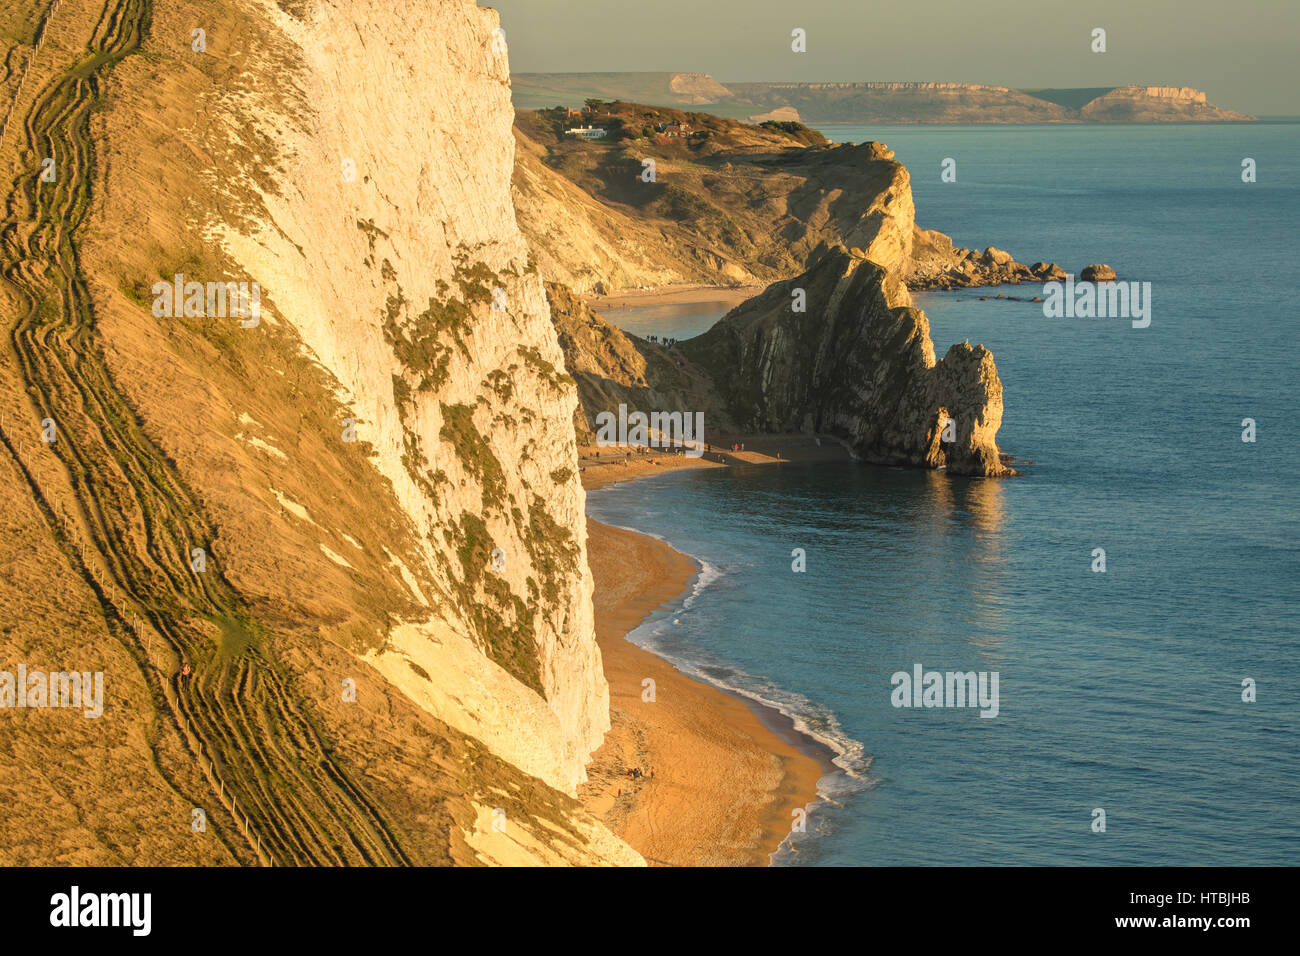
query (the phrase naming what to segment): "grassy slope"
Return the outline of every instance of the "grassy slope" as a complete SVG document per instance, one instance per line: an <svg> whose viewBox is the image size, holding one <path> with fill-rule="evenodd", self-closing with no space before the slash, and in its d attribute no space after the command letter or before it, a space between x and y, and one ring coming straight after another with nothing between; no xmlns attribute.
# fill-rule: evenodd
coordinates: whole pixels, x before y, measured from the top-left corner
<svg viewBox="0 0 1300 956"><path fill-rule="evenodd" d="M109 699L105 718L95 722L61 711L5 712L0 862L221 863L474 863L462 831L476 827L472 800L508 800L512 821L541 817L567 832L577 807L422 712L356 660L388 622L414 606L388 551L415 569L404 519L361 445L336 441L345 408L290 330L265 323L254 335L223 319L155 319L147 308L151 282L176 272L226 279L230 266L196 228L208 208L232 217L258 215L254 200L216 203L209 184L222 176L222 154L211 148L202 92L213 79L234 88L240 80L226 43L256 40L257 24L220 5L185 1L157 10L146 0L63 0L59 44L46 44L25 90L21 142L12 129L2 157L9 198L3 223L5 359L0 364L0 479L12 504L3 529L3 659L35 667L103 670ZM194 58L187 41L192 22L207 24L213 57ZM59 160L57 182L38 185L32 172L50 149ZM195 544L208 550L208 572L193 574L186 557ZM46 415L59 422L59 441L48 447L36 437ZM358 681L358 703L341 703L342 678ZM204 835L189 829L195 806L208 813ZM321 545L347 557L348 569L323 556ZM265 149L250 127L244 149ZM195 667L191 678L177 675L182 659Z"/></svg>
<svg viewBox="0 0 1300 956"><path fill-rule="evenodd" d="M577 121L545 111L518 111L516 124L522 143L520 162L531 163L535 154L545 168L582 190L587 211L574 210L599 226L610 246L630 249L665 268L673 267L684 280L716 283L772 280L800 273L819 245L845 240L900 172L873 147L830 146L817 133L800 126L754 126L695 111L615 103ZM612 134L605 140L583 141L562 135L567 122L606 126ZM669 138L655 132L656 124L685 121L698 136ZM562 237L529 234L534 246L569 241ZM646 158L655 160L655 180L648 183L643 176Z"/></svg>

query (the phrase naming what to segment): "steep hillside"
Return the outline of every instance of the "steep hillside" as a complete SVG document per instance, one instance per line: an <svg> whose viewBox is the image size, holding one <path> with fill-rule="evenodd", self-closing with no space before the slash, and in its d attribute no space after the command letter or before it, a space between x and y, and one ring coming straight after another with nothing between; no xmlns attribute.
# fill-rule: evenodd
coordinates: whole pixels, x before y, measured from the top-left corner
<svg viewBox="0 0 1300 956"><path fill-rule="evenodd" d="M544 277L580 293L693 282L726 286L775 281L800 274L833 245L862 249L868 257L903 276L911 288L947 288L1042 280L1055 267L1042 263L1030 268L993 249L980 251L954 247L947 235L915 226L909 174L883 143L829 145L798 124L776 122L757 127L705 114L619 103L601 105L572 119L551 111L519 112L516 123L515 205L518 219ZM608 137L590 141L564 135L570 124L607 129ZM686 124L688 134L670 137L654 132L663 123ZM644 174L649 160L654 162L653 182Z"/></svg>
<svg viewBox="0 0 1300 956"><path fill-rule="evenodd" d="M0 364L6 498L13 502L3 587L6 656L105 672L108 701L101 722L37 711L5 732L5 823L9 862L53 862L49 848L85 862L173 863L639 862L571 798L608 724L607 693L594 636L572 418L578 404L510 198L513 152L507 63L494 12L455 0L396 6L374 0L213 3L203 0L63 0L38 54L10 47L4 61L24 74L0 157L10 187L3 226L5 361ZM236 313L227 283L257 283L259 310ZM193 839L190 808L207 808L208 838ZM39 828L32 817L54 798L65 809ZM53 180L37 179L50 143L57 163ZM118 805L111 823L89 825L109 798ZM57 777L35 780L22 767L58 765ZM161 296L179 280L183 294L172 304ZM30 23L50 14L29 3Z"/></svg>
<svg viewBox="0 0 1300 956"><path fill-rule="evenodd" d="M547 292L553 321L564 356L566 368L576 381L581 403L573 421L580 441L591 441L595 427L595 416L603 411L616 411L621 403L639 410L688 410L704 412L711 430L733 430L735 425L716 393L712 377L684 358L680 351L627 334L604 319L562 284L547 283Z"/></svg>

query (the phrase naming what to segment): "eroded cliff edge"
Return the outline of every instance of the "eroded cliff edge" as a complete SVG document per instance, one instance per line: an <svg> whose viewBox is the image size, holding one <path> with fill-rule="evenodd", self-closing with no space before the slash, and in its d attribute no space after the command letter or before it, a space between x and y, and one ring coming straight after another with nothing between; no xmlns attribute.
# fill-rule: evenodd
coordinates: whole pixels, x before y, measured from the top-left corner
<svg viewBox="0 0 1300 956"><path fill-rule="evenodd" d="M542 288L509 202L513 160L507 60L495 12L452 0L414 6L357 1L315 4L301 17L272 11L282 59L298 64L293 83L253 95L280 155L283 179L279 189L258 191L268 215L252 229L226 228L222 239L236 259L274 291L277 310L341 386L356 417L357 438L374 446L374 460L418 530L434 593L420 593L429 615L396 628L372 658L385 674L450 723L489 739L495 751L555 786L570 790L585 777L584 763L608 727L608 694L594 638L585 550L584 495L572 466L574 389L564 375ZM467 637L474 646L449 652ZM446 683L460 671L459 690Z"/></svg>
<svg viewBox="0 0 1300 956"><path fill-rule="evenodd" d="M583 411L576 424L583 435L594 429L595 416L624 404L637 411L703 411L709 433L804 432L840 438L863 461L947 469L955 474L995 477L1013 474L995 440L1002 418L1002 387L991 353L981 345L956 344L938 361L924 313L913 307L910 290L1046 281L1064 274L1055 264L1021 265L1001 249L957 249L947 235L917 227L909 173L883 143L806 146L759 140L720 123L710 141L694 151L678 142L558 146L553 160L559 169L611 169L637 149L663 158L660 167L678 194L692 196L692 216L669 219L650 190L642 203L624 184L621 202L612 201L595 171L565 176L530 158L527 188L516 174L516 204L535 248L548 250L541 264L567 368L578 382ZM591 280L571 266L591 247L589 262L609 276L636 276L635 261L672 261L674 250L692 249L675 260L691 267L690 278L707 281L710 256L713 280L783 276L704 333L669 348L622 333L575 296L565 282ZM566 195L564 222L579 223L560 252L554 233L537 227L562 215L547 196ZM732 190L745 193L718 212L710 201ZM623 242L609 229L621 219Z"/></svg>

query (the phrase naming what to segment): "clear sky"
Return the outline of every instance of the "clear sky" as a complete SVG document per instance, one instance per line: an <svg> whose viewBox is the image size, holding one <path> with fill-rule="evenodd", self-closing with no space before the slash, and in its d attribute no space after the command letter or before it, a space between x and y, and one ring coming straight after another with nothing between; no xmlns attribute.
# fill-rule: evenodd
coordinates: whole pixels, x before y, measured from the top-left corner
<svg viewBox="0 0 1300 956"><path fill-rule="evenodd" d="M1129 84L1187 86L1203 89L1216 106L1258 114L1300 115L1300 0L560 0L479 0L501 12L514 72L703 71L722 81L944 81L993 84L1014 87L1109 87ZM1091 53L1091 32L1096 26L1107 30L1107 53ZM807 53L791 52L791 31L798 26L807 32Z"/></svg>

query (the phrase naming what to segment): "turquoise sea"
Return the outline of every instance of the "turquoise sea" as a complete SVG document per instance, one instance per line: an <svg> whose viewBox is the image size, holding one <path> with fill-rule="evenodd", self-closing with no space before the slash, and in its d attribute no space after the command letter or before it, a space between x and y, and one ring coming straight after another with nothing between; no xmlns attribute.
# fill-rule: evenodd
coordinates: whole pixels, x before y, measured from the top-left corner
<svg viewBox="0 0 1300 956"><path fill-rule="evenodd" d="M776 862L795 865L1064 864L1293 864L1300 860L1300 481L1297 477L1300 334L1300 125L824 128L833 140L885 141L911 172L919 223L970 247L998 246L1024 262L1055 261L1073 273L1092 262L1110 263L1124 279L1151 282L1152 322L1138 330L1125 319L1048 319L1040 305L979 297L1042 294L1036 286L919 295L939 354L963 338L991 348L1005 387L1004 450L1031 463L1017 479L985 480L861 464L769 466L675 474L592 492L588 512L600 521L654 533L705 567L688 598L657 614L631 636L690 672L778 707L840 754L806 829L777 854ZM998 673L1000 707L992 719L973 708L894 707L892 674L923 670ZM1240 180L1244 157L1256 160L1258 182ZM940 182L941 163L956 160L957 182ZM660 334L674 334L673 317L655 316ZM806 553L806 572L792 571L793 549ZM1256 422L1256 442L1241 440L1246 417ZM686 316L679 334L698 332L698 317ZM1105 550L1106 571L1093 571L1097 548ZM1254 682L1256 700L1242 701L1246 680Z"/></svg>

